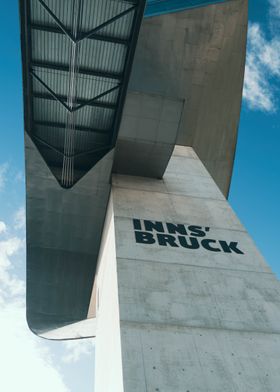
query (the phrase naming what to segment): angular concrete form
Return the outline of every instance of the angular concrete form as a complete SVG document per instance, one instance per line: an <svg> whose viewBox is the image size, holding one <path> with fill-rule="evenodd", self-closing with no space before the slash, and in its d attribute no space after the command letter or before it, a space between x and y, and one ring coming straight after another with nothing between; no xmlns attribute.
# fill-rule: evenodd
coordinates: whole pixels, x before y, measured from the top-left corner
<svg viewBox="0 0 280 392"><path fill-rule="evenodd" d="M177 146L162 180L149 179L120 175L113 176L112 195L103 236L103 246L100 256L97 278L98 301L96 351L96 392L148 392L152 391L205 392L249 392L278 391L280 383L279 361L280 357L280 285L235 214L192 148Z"/></svg>
<svg viewBox="0 0 280 392"><path fill-rule="evenodd" d="M111 186L112 173L159 179L163 177L175 144L192 146L216 182L223 194L227 196L230 182L237 135L244 69L247 21L247 0L231 0L199 8L186 9L214 3L209 0L179 0L176 6L169 0L161 0L161 11L170 13L142 19L145 0L92 0L72 0L68 2L49 0L20 0L25 109L25 132L27 208L27 317L30 328L38 335L56 339L95 336L95 326L90 334L88 325L96 325L94 311L89 309L92 289L96 287L95 274L103 227ZM146 9L148 15L155 15L156 4L150 0Z"/></svg>
<svg viewBox="0 0 280 392"><path fill-rule="evenodd" d="M152 177L161 177L171 156L175 144L192 146L223 193L227 197L229 190L236 144L240 110L245 60L248 13L246 0L234 0L221 4L145 19L141 27L127 98L117 144L114 168L118 173L133 174ZM149 168L147 161L147 156L153 156ZM130 165L125 164L129 159Z"/></svg>
<svg viewBox="0 0 280 392"><path fill-rule="evenodd" d="M99 0L20 0L24 96L27 208L27 319L32 332L49 339L72 339L96 336L95 392L278 392L280 383L280 286L226 200L229 189L237 137L245 62L247 23L247 0L147 0Z"/></svg>

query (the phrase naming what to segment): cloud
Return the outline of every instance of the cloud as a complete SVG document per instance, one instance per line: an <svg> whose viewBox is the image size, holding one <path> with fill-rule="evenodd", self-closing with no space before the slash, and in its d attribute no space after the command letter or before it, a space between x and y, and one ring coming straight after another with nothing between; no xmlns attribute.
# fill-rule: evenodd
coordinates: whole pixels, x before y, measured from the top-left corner
<svg viewBox="0 0 280 392"><path fill-rule="evenodd" d="M17 209L13 208L13 204L18 202L18 197L14 203L12 194L23 194L18 190L24 186L20 176L15 176L16 170L7 163L0 164L0 191L3 190L3 200L7 202L6 206L2 203L0 210L1 215L0 222L0 318L1 332L0 336L1 358L1 374L0 389L4 391L24 391L33 392L37 391L44 392L50 391L61 392L71 392L78 390L77 383L81 385L83 391L91 389L92 380L80 380L76 383L76 376L72 376L74 368L77 374L82 373L85 377L85 370L91 374L93 370L87 365L92 363L93 357L92 343L84 340L68 344L61 342L51 342L37 337L29 329L26 322L25 285L25 212L24 205Z"/></svg>
<svg viewBox="0 0 280 392"><path fill-rule="evenodd" d="M269 0L270 8L270 14L272 18L280 18L280 0Z"/></svg>
<svg viewBox="0 0 280 392"><path fill-rule="evenodd" d="M8 164L6 163L0 165L0 191L4 188L6 180L6 176L8 168Z"/></svg>
<svg viewBox="0 0 280 392"><path fill-rule="evenodd" d="M4 359L1 363L1 389L7 391L34 391L47 392L51 391L60 392L70 392L66 386L62 377L58 370L56 370L50 350L43 344L39 344L39 339L30 333L25 324L25 310L21 303L13 302L9 306L5 306L1 310L1 327L0 342L2 358Z"/></svg>
<svg viewBox="0 0 280 392"><path fill-rule="evenodd" d="M274 81L280 77L280 37L274 36L269 42L266 38L258 23L249 23L248 34L248 40L247 55L245 71L245 76L243 92L243 96L249 108L256 109L268 112L272 112L276 110L277 103L275 93Z"/></svg>
<svg viewBox="0 0 280 392"><path fill-rule="evenodd" d="M7 229L6 224L2 221L0 221L0 234L5 233Z"/></svg>
<svg viewBox="0 0 280 392"><path fill-rule="evenodd" d="M22 206L15 212L14 217L14 226L17 230L25 228L25 220L26 222L25 215L25 208Z"/></svg>
<svg viewBox="0 0 280 392"><path fill-rule="evenodd" d="M25 240L22 232L14 229L23 227L24 208L21 208L15 213L13 227L7 226L5 222L0 220L0 314L1 332L0 336L1 358L1 379L0 384L1 390L12 391L47 392L51 391L60 392L71 392L64 380L63 374L68 374L65 366L74 363L75 367L79 366L78 362L93 354L93 344L92 340L71 341L67 342L49 342L35 336L28 328L26 323L25 306L25 281L18 274L18 269L14 266L24 263L24 256ZM59 350L59 354L54 350Z"/></svg>
<svg viewBox="0 0 280 392"><path fill-rule="evenodd" d="M83 356L91 356L94 348L94 340L92 339L84 339L82 340L76 340L68 341L64 342L64 345L67 351L67 353L62 357L63 362L68 363L73 363L78 362L81 358Z"/></svg>
<svg viewBox="0 0 280 392"><path fill-rule="evenodd" d="M25 181L25 177L23 172L22 171L18 171L15 176L14 179L15 177L15 181L19 182L23 182Z"/></svg>
<svg viewBox="0 0 280 392"><path fill-rule="evenodd" d="M29 330L25 321L25 303L24 299L25 285L24 281L18 277L14 271L13 259L23 254L24 239L17 236L11 236L6 228L6 224L1 222L5 229L2 233L0 244L0 320L1 326L0 343L2 360L1 363L1 390L10 391L34 391L47 392L51 391L62 392L70 392L66 386L62 376L54 364L52 354L46 343L33 335Z"/></svg>
<svg viewBox="0 0 280 392"><path fill-rule="evenodd" d="M19 295L24 295L24 282L15 276L12 272L13 268L11 258L18 253L20 249L22 249L24 244L24 240L17 237L9 237L11 238L4 239L0 241L0 303L5 304L9 300L13 300Z"/></svg>

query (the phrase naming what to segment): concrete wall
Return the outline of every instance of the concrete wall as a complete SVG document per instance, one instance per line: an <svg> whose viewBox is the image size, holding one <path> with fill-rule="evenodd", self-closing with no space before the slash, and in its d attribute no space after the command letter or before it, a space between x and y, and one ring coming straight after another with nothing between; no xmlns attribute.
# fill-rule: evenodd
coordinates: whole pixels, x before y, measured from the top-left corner
<svg viewBox="0 0 280 392"><path fill-rule="evenodd" d="M168 144L172 144L172 136L176 144L192 146L226 197L228 193L234 158L240 111L245 62L248 12L248 0L232 0L220 4L144 19L141 28L131 75L128 94L116 149L114 169L122 174L129 174L119 162L130 159L132 170L137 166L141 169L134 172L138 176L140 170L147 176L146 159L147 144L152 144L149 149L153 153L151 161L156 165L164 162L163 156L170 158ZM168 129L168 139L161 123L160 130L155 136L152 128L160 121L158 106L161 100L183 101L182 115L178 124L174 121L173 129ZM142 129L135 135L133 130L139 127L139 113L142 117ZM138 110L132 104L136 99L136 93L140 95L137 102ZM129 119L130 136L126 130ZM142 104L140 97L144 97L146 105ZM155 171L149 170L149 176L153 175ZM140 148L142 152L142 160L139 152ZM147 138L146 129L150 131ZM151 106L154 113L151 117Z"/></svg>
<svg viewBox="0 0 280 392"><path fill-rule="evenodd" d="M27 291L26 300L28 325L35 334L53 339L68 339L95 336L93 313L90 322L87 318L88 307L95 275L96 266L105 216L110 193L110 177L113 161L114 149L109 153L71 189L62 189L27 133L25 133L26 169L26 226L27 264L26 269Z"/></svg>
<svg viewBox="0 0 280 392"><path fill-rule="evenodd" d="M97 291L93 290L94 297L96 301L97 315L97 324L96 335L98 336L95 353L96 360L95 363L95 391L106 391L123 392L123 382L120 337L119 310L116 265L115 234L112 201L110 200L108 207L106 219L104 226L103 236L100 251L96 280L97 284ZM93 301L92 297L91 306Z"/></svg>
<svg viewBox="0 0 280 392"><path fill-rule="evenodd" d="M113 202L116 250L116 266L119 314L118 328L120 328L121 346L117 349L122 358L123 392L218 392L279 391L280 379L280 286L244 228L192 149L187 147L176 147L163 180L157 180L117 175L113 177L112 198ZM201 226L205 232L205 237L196 237L200 244L205 239L213 239L211 246L221 251L211 251L201 246L197 249L188 249L183 246L136 243L132 218L144 220L159 221L164 223L184 224L190 237L195 237L189 225ZM108 335L108 326L103 326L97 335L97 347L107 358L107 367L115 367L111 354L111 343L104 341L103 333ZM226 252L222 249L219 240L236 246ZM94 392L113 392L117 389L99 386ZM116 301L116 292L113 286L110 301ZM116 318L109 326L111 334L116 325ZM155 238L158 233L149 231Z"/></svg>

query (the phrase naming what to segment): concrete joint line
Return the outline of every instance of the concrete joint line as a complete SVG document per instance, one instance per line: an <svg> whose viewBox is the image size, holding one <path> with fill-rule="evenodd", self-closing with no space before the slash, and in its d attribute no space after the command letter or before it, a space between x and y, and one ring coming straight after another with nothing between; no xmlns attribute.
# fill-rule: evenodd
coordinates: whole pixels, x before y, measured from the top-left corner
<svg viewBox="0 0 280 392"><path fill-rule="evenodd" d="M269 335L280 335L280 331L270 330L244 329L220 327L207 327L191 325L179 324L155 322L154 323L150 322L146 322L126 320L120 319L120 323L127 326L138 329L139 327L154 330L162 330L169 329L174 330L178 332L182 331L195 329L196 330L209 331L226 332L230 332L238 334L242 333L243 334L247 334L252 335L256 334Z"/></svg>
<svg viewBox="0 0 280 392"><path fill-rule="evenodd" d="M157 260L152 260L138 259L134 258L133 261L139 262L143 262L152 264L154 263L168 265L174 265L186 267L192 267L200 269L221 270L226 271L252 273L265 274L270 275L275 278L275 274L273 272L265 271L258 271L250 270L238 269L228 268L216 266L211 267L207 266L186 263L170 262L165 262ZM130 262L131 264L132 258L118 257L118 260L126 260Z"/></svg>

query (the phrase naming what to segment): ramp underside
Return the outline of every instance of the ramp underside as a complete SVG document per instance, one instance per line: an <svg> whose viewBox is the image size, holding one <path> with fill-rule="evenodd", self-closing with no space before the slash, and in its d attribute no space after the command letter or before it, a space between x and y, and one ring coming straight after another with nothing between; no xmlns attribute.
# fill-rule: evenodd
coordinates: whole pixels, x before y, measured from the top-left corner
<svg viewBox="0 0 280 392"><path fill-rule="evenodd" d="M110 178L112 169L114 149L140 26L144 12L145 0L20 0L21 32L24 96L27 203L27 317L30 328L36 333L42 334L72 324L67 337L78 337L73 326L87 318L89 303L92 292L102 231L110 189Z"/></svg>
<svg viewBox="0 0 280 392"><path fill-rule="evenodd" d="M61 188L42 158L30 137L26 133L26 169L29 174L26 179L27 201L27 319L30 327L34 332L43 335L53 329L53 334L48 334L49 338L83 337L83 326L79 324L79 330L75 330L73 324L88 318L89 304L92 292L98 254L110 189L109 184L113 158L113 150L109 153L86 175L72 188L67 190ZM70 330L54 331L66 325L71 325ZM95 329L91 329L90 336L94 336ZM90 332L86 328L86 334Z"/></svg>

